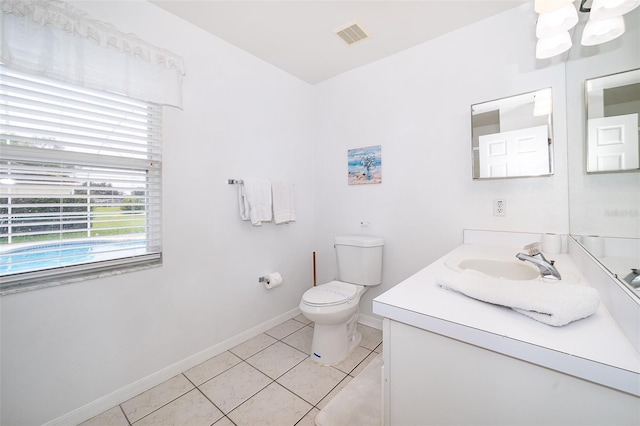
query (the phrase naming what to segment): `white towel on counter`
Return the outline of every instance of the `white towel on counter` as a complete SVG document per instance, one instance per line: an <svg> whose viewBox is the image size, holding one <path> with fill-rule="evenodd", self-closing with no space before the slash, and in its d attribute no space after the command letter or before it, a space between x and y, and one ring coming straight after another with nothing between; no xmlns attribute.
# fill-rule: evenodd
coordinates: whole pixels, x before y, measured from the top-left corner
<svg viewBox="0 0 640 426"><path fill-rule="evenodd" d="M272 218L271 182L267 180L257 179L242 179L243 183L239 185L238 191L240 214L242 220L250 220L253 225L260 226L262 222L270 222Z"/></svg>
<svg viewBox="0 0 640 426"><path fill-rule="evenodd" d="M527 281L508 280L496 278L471 270L464 270L462 272L437 278L435 282L443 288L461 293L469 297L486 302L507 307L543 323L554 326L562 326L591 315L596 312L600 302L599 295L596 289L587 286L557 282L545 282L537 280Z"/></svg>
<svg viewBox="0 0 640 426"><path fill-rule="evenodd" d="M272 181L273 211L274 220L275 224L287 223L296 220L295 202L294 195L294 186L288 182L282 181Z"/></svg>

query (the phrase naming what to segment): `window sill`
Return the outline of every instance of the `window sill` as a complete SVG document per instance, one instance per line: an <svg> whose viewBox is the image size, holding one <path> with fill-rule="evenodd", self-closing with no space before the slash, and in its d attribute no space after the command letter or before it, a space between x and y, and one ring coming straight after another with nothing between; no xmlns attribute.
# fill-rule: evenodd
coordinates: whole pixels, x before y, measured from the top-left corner
<svg viewBox="0 0 640 426"><path fill-rule="evenodd" d="M108 277L160 267L163 263L161 258L147 262L127 266L121 265L116 268L78 272L63 276L44 278L34 280L18 281L14 284L10 286L0 290L0 297L6 296L19 293L52 287Z"/></svg>

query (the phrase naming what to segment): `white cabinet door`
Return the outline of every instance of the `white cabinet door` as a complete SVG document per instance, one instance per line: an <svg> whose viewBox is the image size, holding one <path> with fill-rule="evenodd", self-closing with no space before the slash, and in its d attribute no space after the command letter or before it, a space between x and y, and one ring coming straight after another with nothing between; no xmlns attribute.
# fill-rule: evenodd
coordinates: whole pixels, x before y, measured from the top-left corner
<svg viewBox="0 0 640 426"><path fill-rule="evenodd" d="M385 426L432 425L497 425L508 426L522 424L549 425L609 425L638 424L639 397L602 386L588 381L438 334L385 318L388 323L383 331L385 378ZM483 342L485 332L477 330L463 332L468 336L478 332L476 342ZM505 335L504 347L512 345ZM454 325L446 325L447 329L454 330Z"/></svg>

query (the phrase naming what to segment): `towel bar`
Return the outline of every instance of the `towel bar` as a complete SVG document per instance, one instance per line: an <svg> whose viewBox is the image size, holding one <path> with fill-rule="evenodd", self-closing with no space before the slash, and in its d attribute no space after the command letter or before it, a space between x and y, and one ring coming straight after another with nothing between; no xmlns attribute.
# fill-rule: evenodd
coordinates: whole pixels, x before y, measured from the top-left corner
<svg viewBox="0 0 640 426"><path fill-rule="evenodd" d="M243 184L243 180L239 179L228 179L228 184Z"/></svg>

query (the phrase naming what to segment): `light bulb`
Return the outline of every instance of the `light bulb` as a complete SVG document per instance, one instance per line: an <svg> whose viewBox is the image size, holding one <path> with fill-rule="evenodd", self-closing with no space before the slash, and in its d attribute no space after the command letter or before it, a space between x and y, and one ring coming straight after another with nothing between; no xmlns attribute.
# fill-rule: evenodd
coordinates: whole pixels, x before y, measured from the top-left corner
<svg viewBox="0 0 640 426"><path fill-rule="evenodd" d="M535 12L539 14L552 12L565 6L573 3L573 0L535 0L534 7Z"/></svg>
<svg viewBox="0 0 640 426"><path fill-rule="evenodd" d="M640 0L593 0L590 13L590 20L605 20L623 15L631 11L640 5Z"/></svg>
<svg viewBox="0 0 640 426"><path fill-rule="evenodd" d="M551 37L543 38L539 39L536 45L536 58L541 59L546 59L564 52L571 48L572 44L571 37L567 31Z"/></svg>
<svg viewBox="0 0 640 426"><path fill-rule="evenodd" d="M581 44L585 46L592 46L610 41L622 35L625 31L625 24L622 15L605 20L597 20L589 19L586 24L582 35Z"/></svg>
<svg viewBox="0 0 640 426"><path fill-rule="evenodd" d="M536 28L536 35L538 38L551 37L563 32L567 31L575 26L578 21L578 14L573 4L569 4L550 13L544 13L539 16Z"/></svg>

